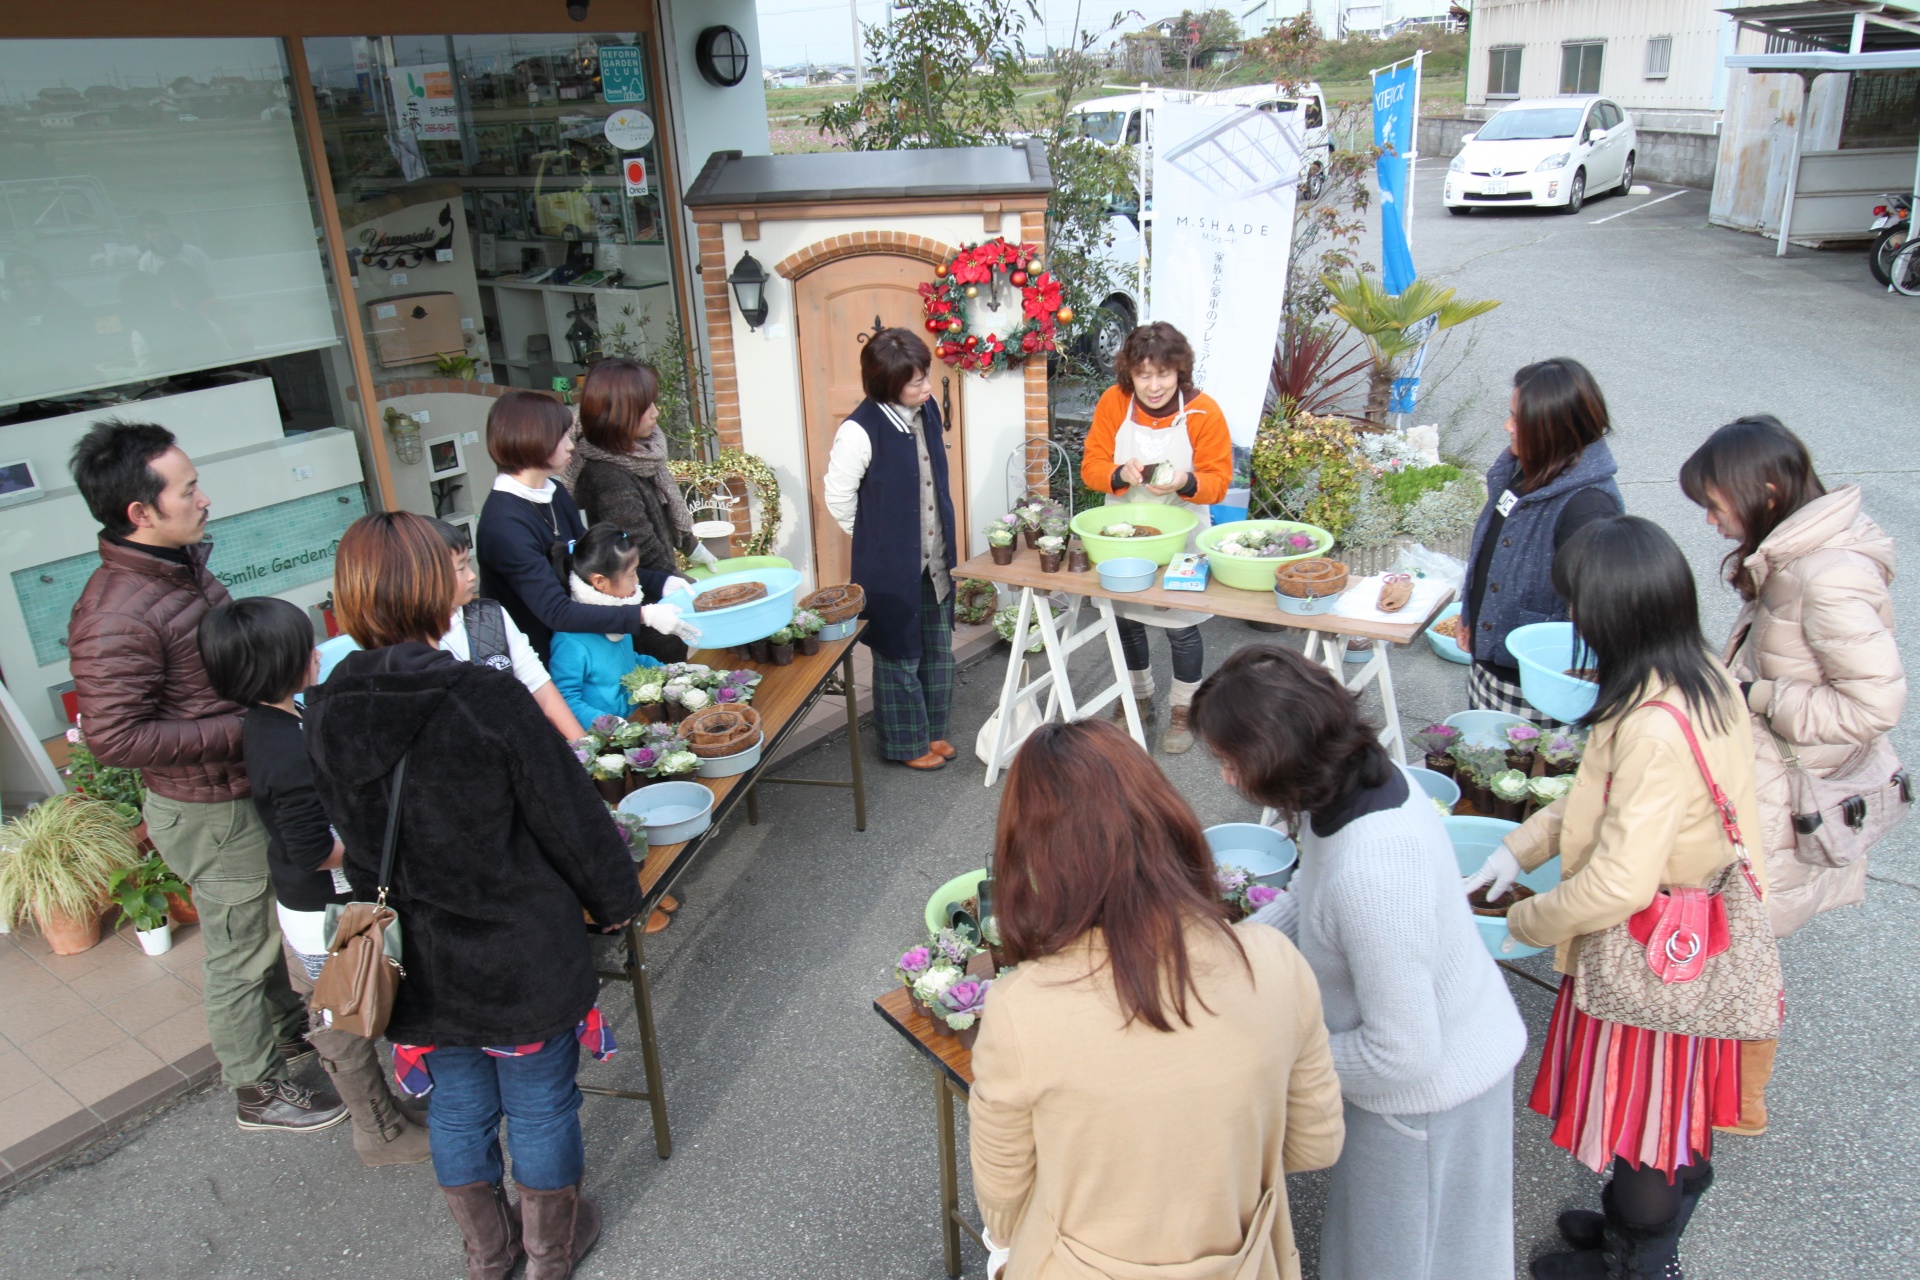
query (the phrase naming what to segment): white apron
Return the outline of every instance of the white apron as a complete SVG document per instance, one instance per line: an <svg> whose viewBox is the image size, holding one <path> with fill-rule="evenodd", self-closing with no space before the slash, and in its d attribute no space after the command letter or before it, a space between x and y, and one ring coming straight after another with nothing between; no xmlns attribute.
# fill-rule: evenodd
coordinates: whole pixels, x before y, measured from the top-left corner
<svg viewBox="0 0 1920 1280"><path fill-rule="evenodd" d="M1189 410L1184 399L1170 426L1158 429L1135 423L1136 403L1130 396L1125 417L1115 436L1113 455L1119 465L1136 460L1147 472L1160 462L1171 462L1177 470L1193 472L1193 447L1187 424ZM1188 502L1176 494L1156 494L1147 491L1144 484L1130 488L1128 495L1107 494L1105 504L1158 504L1183 507L1197 515L1199 521L1188 540L1187 551L1198 551L1197 536L1211 526L1210 507ZM1176 629L1197 625L1212 615L1206 613L1116 601L1116 612L1123 617L1151 626Z"/></svg>

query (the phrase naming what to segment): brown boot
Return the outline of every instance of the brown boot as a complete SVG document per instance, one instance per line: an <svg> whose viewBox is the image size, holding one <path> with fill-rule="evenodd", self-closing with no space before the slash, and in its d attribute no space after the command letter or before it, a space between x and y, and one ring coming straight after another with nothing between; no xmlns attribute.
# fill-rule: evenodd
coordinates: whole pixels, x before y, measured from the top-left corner
<svg viewBox="0 0 1920 1280"><path fill-rule="evenodd" d="M508 1200L502 1185L476 1182L456 1187L442 1187L450 1211L461 1232L467 1263L468 1280L505 1280L524 1256L519 1207Z"/></svg>
<svg viewBox="0 0 1920 1280"><path fill-rule="evenodd" d="M1178 755L1189 751L1195 742L1189 724L1190 704L1200 682L1184 682L1176 678L1172 684L1167 728L1161 742L1161 751L1168 755Z"/></svg>
<svg viewBox="0 0 1920 1280"><path fill-rule="evenodd" d="M315 1034L321 1064L351 1115L354 1148L362 1163L369 1168L420 1163L431 1158L428 1131L407 1119L389 1090L384 1072L372 1042L344 1032L330 1030Z"/></svg>
<svg viewBox="0 0 1920 1280"><path fill-rule="evenodd" d="M1765 1088L1772 1074L1778 1040L1742 1042L1740 1062L1741 1084L1741 1107L1737 1124L1730 1126L1716 1126L1716 1131L1741 1136L1759 1136L1767 1131L1769 1120L1765 1100Z"/></svg>
<svg viewBox="0 0 1920 1280"><path fill-rule="evenodd" d="M597 1244L601 1229L601 1214L595 1202L580 1192L578 1185L547 1191L533 1190L518 1184L523 1228L523 1241L528 1257L526 1280L567 1280L576 1264Z"/></svg>

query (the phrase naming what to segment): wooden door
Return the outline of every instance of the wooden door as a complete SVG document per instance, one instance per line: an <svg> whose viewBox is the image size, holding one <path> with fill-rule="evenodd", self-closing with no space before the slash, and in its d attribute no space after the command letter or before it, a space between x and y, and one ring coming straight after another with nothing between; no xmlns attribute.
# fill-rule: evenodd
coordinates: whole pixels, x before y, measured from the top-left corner
<svg viewBox="0 0 1920 1280"><path fill-rule="evenodd" d="M864 397L859 370L859 351L876 326L907 328L924 337L924 316L918 285L932 280L932 265L916 259L878 254L839 259L807 274L795 283L795 304L805 421L816 582L833 586L850 580L851 541L825 507L823 483L833 439L841 424ZM957 558L968 558L965 510L964 415L959 374L936 359L930 372L934 398L948 418L945 442L950 494L956 516Z"/></svg>

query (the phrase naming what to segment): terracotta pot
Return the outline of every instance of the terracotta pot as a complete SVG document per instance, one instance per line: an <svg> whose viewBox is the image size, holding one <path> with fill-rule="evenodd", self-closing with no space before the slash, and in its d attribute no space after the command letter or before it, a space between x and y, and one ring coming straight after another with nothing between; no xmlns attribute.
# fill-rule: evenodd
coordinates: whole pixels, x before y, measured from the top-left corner
<svg viewBox="0 0 1920 1280"><path fill-rule="evenodd" d="M627 794L626 775L621 777L613 779L593 779L595 787L608 805L616 805Z"/></svg>
<svg viewBox="0 0 1920 1280"><path fill-rule="evenodd" d="M965 1030L954 1033L962 1048L971 1051L978 1036L982 1023L977 1016L975 1022Z"/></svg>
<svg viewBox="0 0 1920 1280"><path fill-rule="evenodd" d="M1012 563L1015 552L1014 546L1010 544L1005 546L994 545L989 548L993 563L1004 566Z"/></svg>
<svg viewBox="0 0 1920 1280"><path fill-rule="evenodd" d="M791 643L786 645L769 645L772 665L782 666L790 665L794 656L794 647Z"/></svg>
<svg viewBox="0 0 1920 1280"><path fill-rule="evenodd" d="M157 852L157 848L152 842L149 836L147 823L143 820L133 828L131 834L137 848L143 855Z"/></svg>
<svg viewBox="0 0 1920 1280"><path fill-rule="evenodd" d="M185 895L166 894L169 917L175 925L182 926L198 923L199 917L190 889Z"/></svg>
<svg viewBox="0 0 1920 1280"><path fill-rule="evenodd" d="M1064 556L1064 551L1041 551L1040 556L1040 567L1043 572L1056 573L1061 570Z"/></svg>
<svg viewBox="0 0 1920 1280"><path fill-rule="evenodd" d="M80 919L73 919L63 915L35 913L35 925L55 955L78 955L99 943L101 932L100 910L96 909Z"/></svg>
<svg viewBox="0 0 1920 1280"><path fill-rule="evenodd" d="M1450 778L1456 778L1457 762L1450 756L1443 753L1437 755L1429 753L1425 757L1425 768Z"/></svg>
<svg viewBox="0 0 1920 1280"><path fill-rule="evenodd" d="M796 639L795 645L796 651L803 656L813 656L819 653L821 646L821 642L817 634Z"/></svg>
<svg viewBox="0 0 1920 1280"><path fill-rule="evenodd" d="M1090 571L1092 567L1090 558L1084 546L1077 541L1069 547L1067 567L1069 572L1082 573Z"/></svg>

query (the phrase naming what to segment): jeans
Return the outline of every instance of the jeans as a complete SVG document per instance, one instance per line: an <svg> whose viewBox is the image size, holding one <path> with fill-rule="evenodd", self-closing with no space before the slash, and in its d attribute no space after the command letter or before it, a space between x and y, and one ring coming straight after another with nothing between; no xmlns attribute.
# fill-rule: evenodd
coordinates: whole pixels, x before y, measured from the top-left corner
<svg viewBox="0 0 1920 1280"><path fill-rule="evenodd" d="M1197 626L1174 629L1159 628L1168 638L1172 655L1173 678L1183 683L1193 684L1202 681L1204 664L1203 641ZM1120 641L1127 667L1132 671L1145 671L1151 667L1145 624L1128 618L1116 617Z"/></svg>
<svg viewBox="0 0 1920 1280"><path fill-rule="evenodd" d="M548 1191L576 1185L583 1175L584 1147L578 1112L583 1099L575 1081L580 1044L570 1028L550 1038L537 1053L521 1057L495 1057L476 1047L439 1046L427 1058L435 1086L428 1096L431 1153L437 1179L442 1187L502 1183L503 1167L498 1132L503 1112L508 1121L508 1141L516 1184L535 1191Z"/></svg>
<svg viewBox="0 0 1920 1280"><path fill-rule="evenodd" d="M144 811L150 837L166 864L193 888L205 952L203 997L211 1046L221 1064L224 1086L233 1090L286 1076L286 1069L276 1051L277 1042L299 1038L304 1028L305 1007L289 984L268 870L266 830L251 799L208 803L180 802L149 792Z"/></svg>

